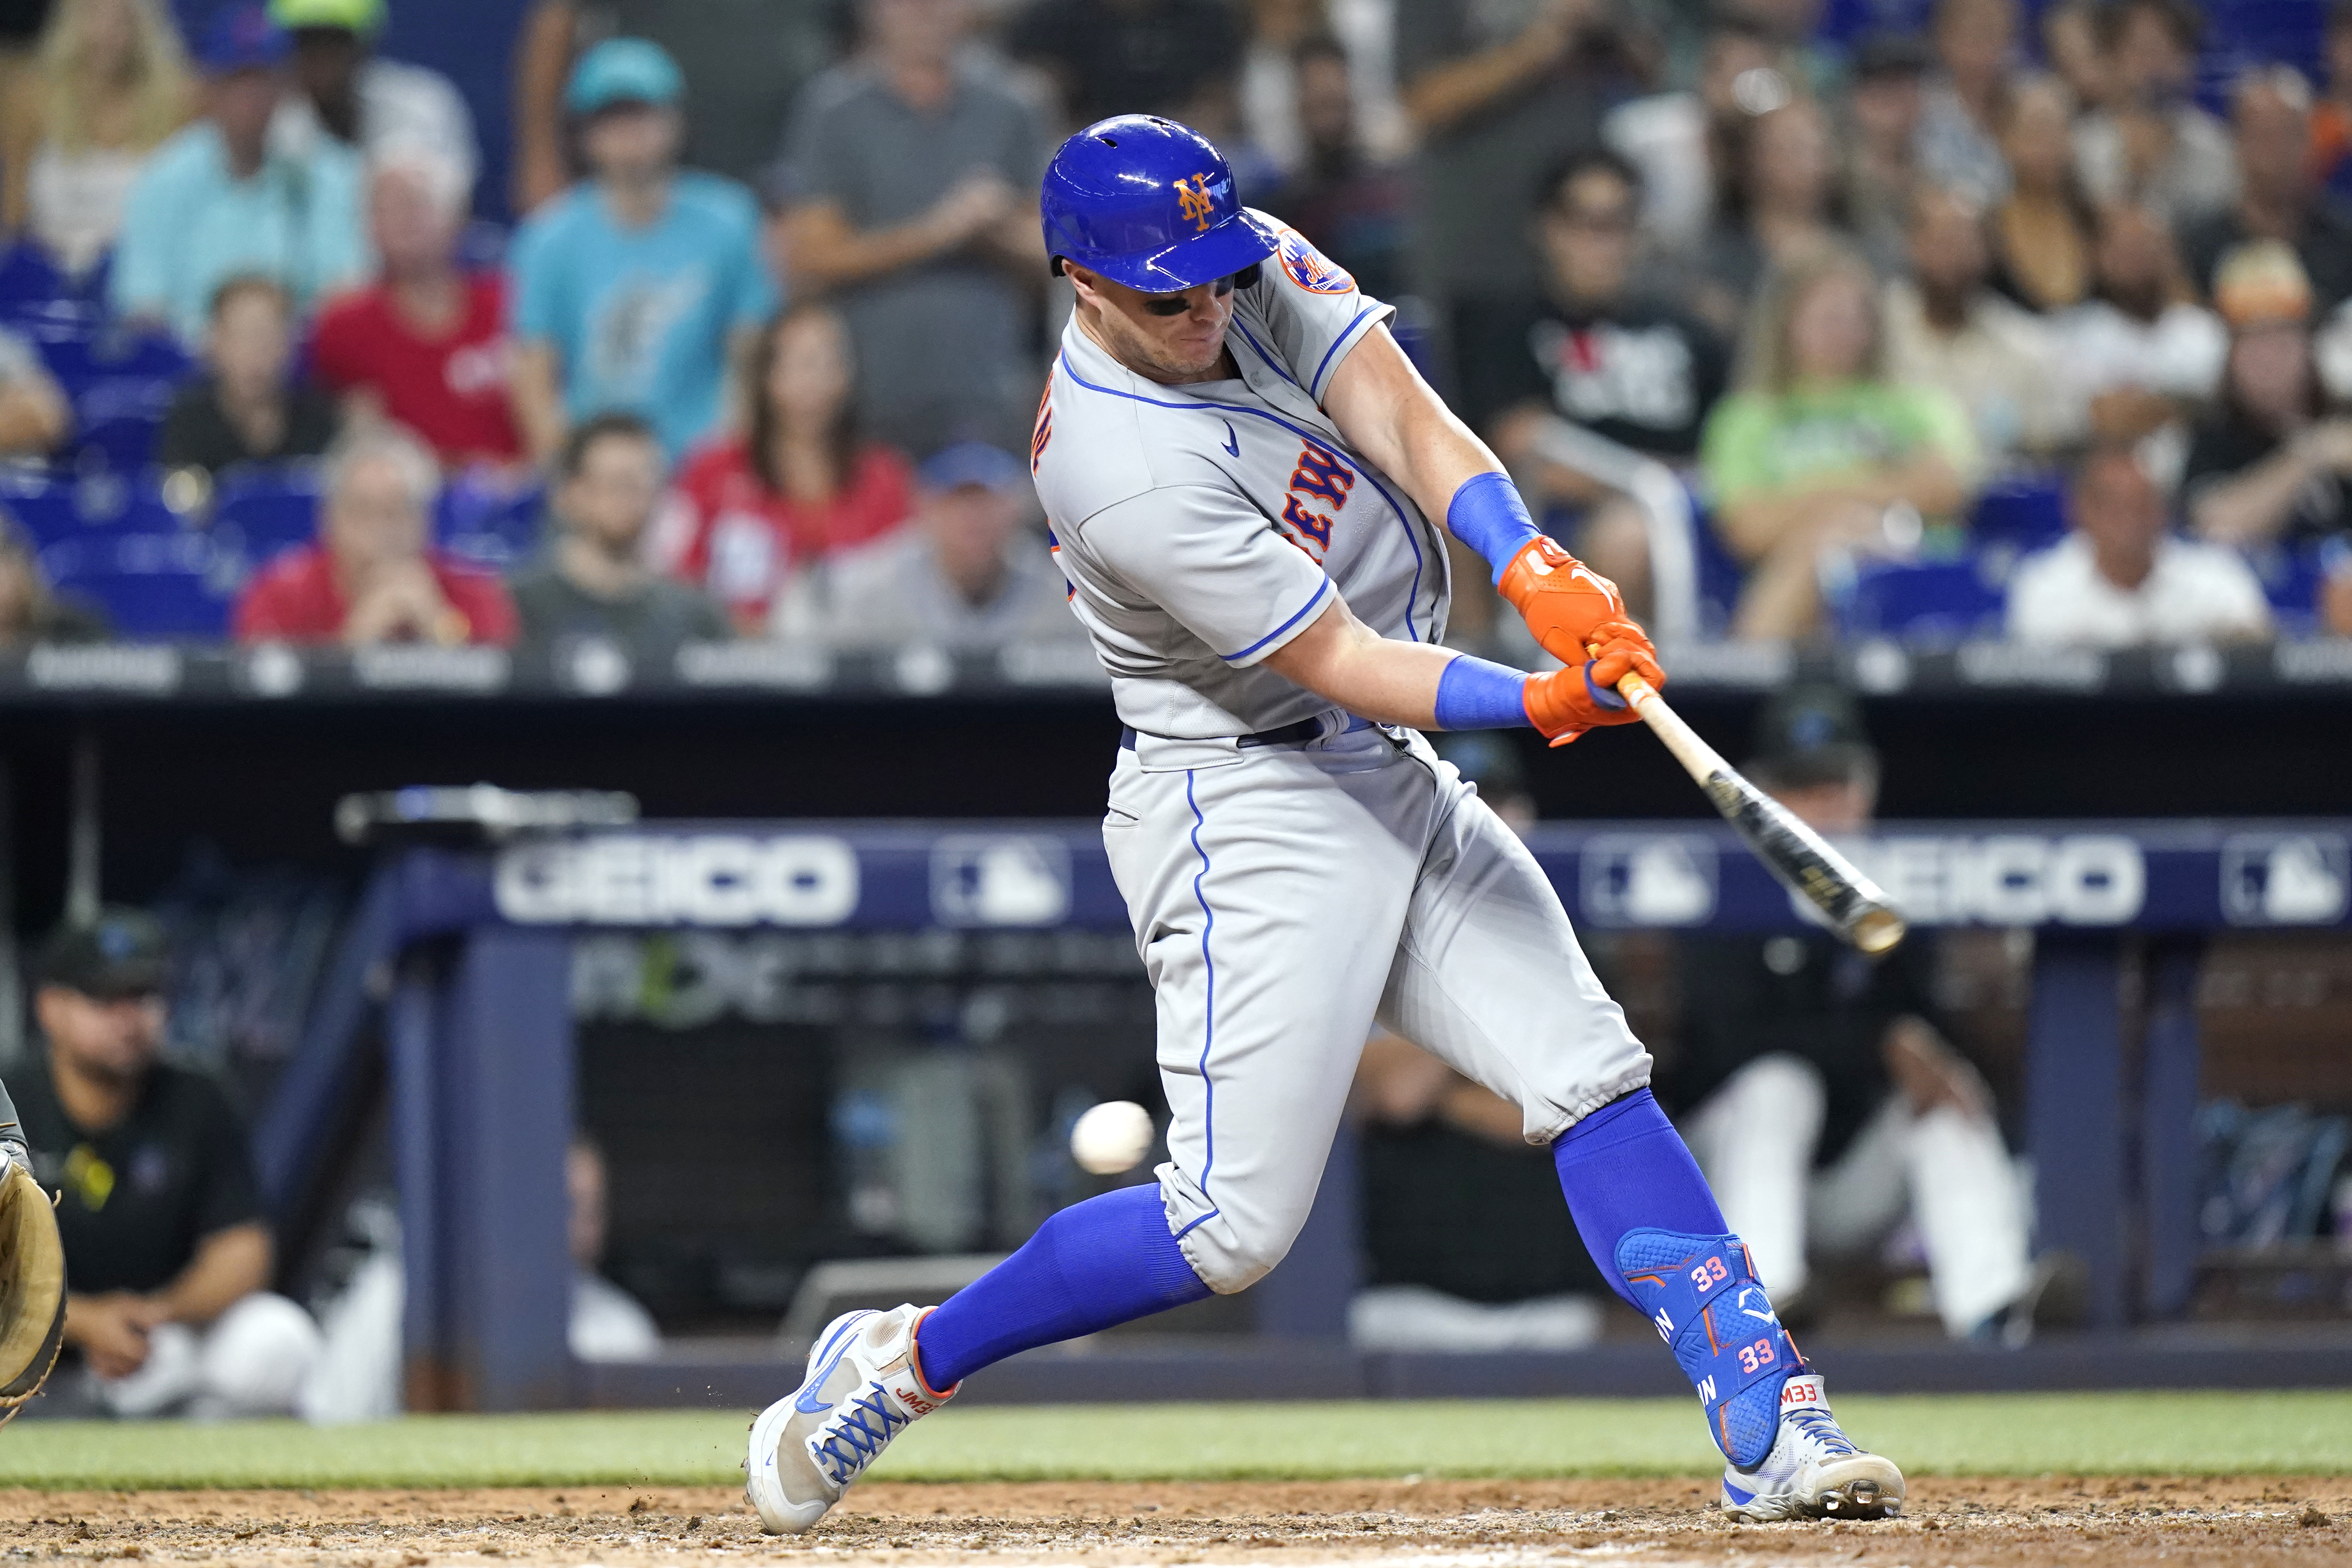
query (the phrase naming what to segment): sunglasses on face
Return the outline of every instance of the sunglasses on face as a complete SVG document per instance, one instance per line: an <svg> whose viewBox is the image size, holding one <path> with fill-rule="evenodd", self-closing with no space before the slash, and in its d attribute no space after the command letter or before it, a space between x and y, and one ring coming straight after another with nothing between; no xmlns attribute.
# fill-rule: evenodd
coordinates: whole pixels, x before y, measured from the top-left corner
<svg viewBox="0 0 2352 1568"><path fill-rule="evenodd" d="M1145 312L1157 316L1171 318L1186 314L1191 308L1188 293L1145 296L1141 302ZM1214 297L1221 299L1233 293L1237 274L1218 279L1213 287Z"/></svg>

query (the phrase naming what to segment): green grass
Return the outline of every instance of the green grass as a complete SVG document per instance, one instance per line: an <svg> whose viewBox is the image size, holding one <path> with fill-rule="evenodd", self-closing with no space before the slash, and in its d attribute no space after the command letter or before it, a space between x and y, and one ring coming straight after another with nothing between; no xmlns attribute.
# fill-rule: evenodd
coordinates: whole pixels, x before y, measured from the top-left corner
<svg viewBox="0 0 2352 1568"><path fill-rule="evenodd" d="M1707 1475L1719 1463L1689 1400L1151 1405L949 1409L900 1438L873 1474L895 1480L1268 1479ZM288 1422L221 1425L21 1423L0 1436L0 1485L58 1489L243 1487L733 1484L742 1450L745 1417L734 1413L631 1413L424 1418L315 1431ZM2155 1473L2352 1473L2352 1393L2324 1392L1853 1397L1838 1402L1841 1417L1857 1436L1920 1474Z"/></svg>

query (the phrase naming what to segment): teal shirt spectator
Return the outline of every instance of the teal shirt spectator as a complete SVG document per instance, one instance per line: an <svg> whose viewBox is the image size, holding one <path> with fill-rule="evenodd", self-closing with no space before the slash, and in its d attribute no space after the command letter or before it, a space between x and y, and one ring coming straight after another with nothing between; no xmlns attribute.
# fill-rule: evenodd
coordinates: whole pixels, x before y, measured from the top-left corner
<svg viewBox="0 0 2352 1568"><path fill-rule="evenodd" d="M620 226L593 182L578 184L522 226L511 255L514 334L519 341L548 343L556 354L567 412L574 422L608 409L635 413L649 422L675 459L718 425L728 369L730 333L763 323L777 309L778 298L759 250L757 205L747 187L718 176L688 170L676 174L660 219L640 229Z"/></svg>
<svg viewBox="0 0 2352 1568"><path fill-rule="evenodd" d="M166 141L150 160L130 193L110 281L110 301L117 314L163 318L191 346L204 339L213 291L237 274L262 273L284 284L304 311L326 292L365 278L372 268L362 222L362 164L358 153L325 136L299 155L273 152L249 179L235 178L217 127L200 121Z"/></svg>

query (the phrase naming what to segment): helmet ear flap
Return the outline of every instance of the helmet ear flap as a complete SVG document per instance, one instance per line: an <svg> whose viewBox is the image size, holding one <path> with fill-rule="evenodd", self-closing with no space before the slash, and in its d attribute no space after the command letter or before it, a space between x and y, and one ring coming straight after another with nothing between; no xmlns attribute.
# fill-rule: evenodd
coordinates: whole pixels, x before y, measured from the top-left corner
<svg viewBox="0 0 2352 1568"><path fill-rule="evenodd" d="M1259 282L1264 263L1260 261L1254 263L1231 276L1234 289L1244 289L1253 288Z"/></svg>

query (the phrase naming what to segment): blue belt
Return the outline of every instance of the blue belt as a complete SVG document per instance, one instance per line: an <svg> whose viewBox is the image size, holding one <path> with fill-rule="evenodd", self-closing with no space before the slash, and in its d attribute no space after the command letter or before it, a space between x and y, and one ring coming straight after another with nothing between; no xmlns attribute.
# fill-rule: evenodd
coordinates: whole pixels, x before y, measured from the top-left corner
<svg viewBox="0 0 2352 1568"><path fill-rule="evenodd" d="M1310 742L1323 737L1322 720L1317 716L1290 724L1235 737L1234 744L1240 749ZM1122 750L1136 750L1139 732L1131 727L1122 727L1119 744ZM1342 733L1372 727L1370 721L1350 715Z"/></svg>

